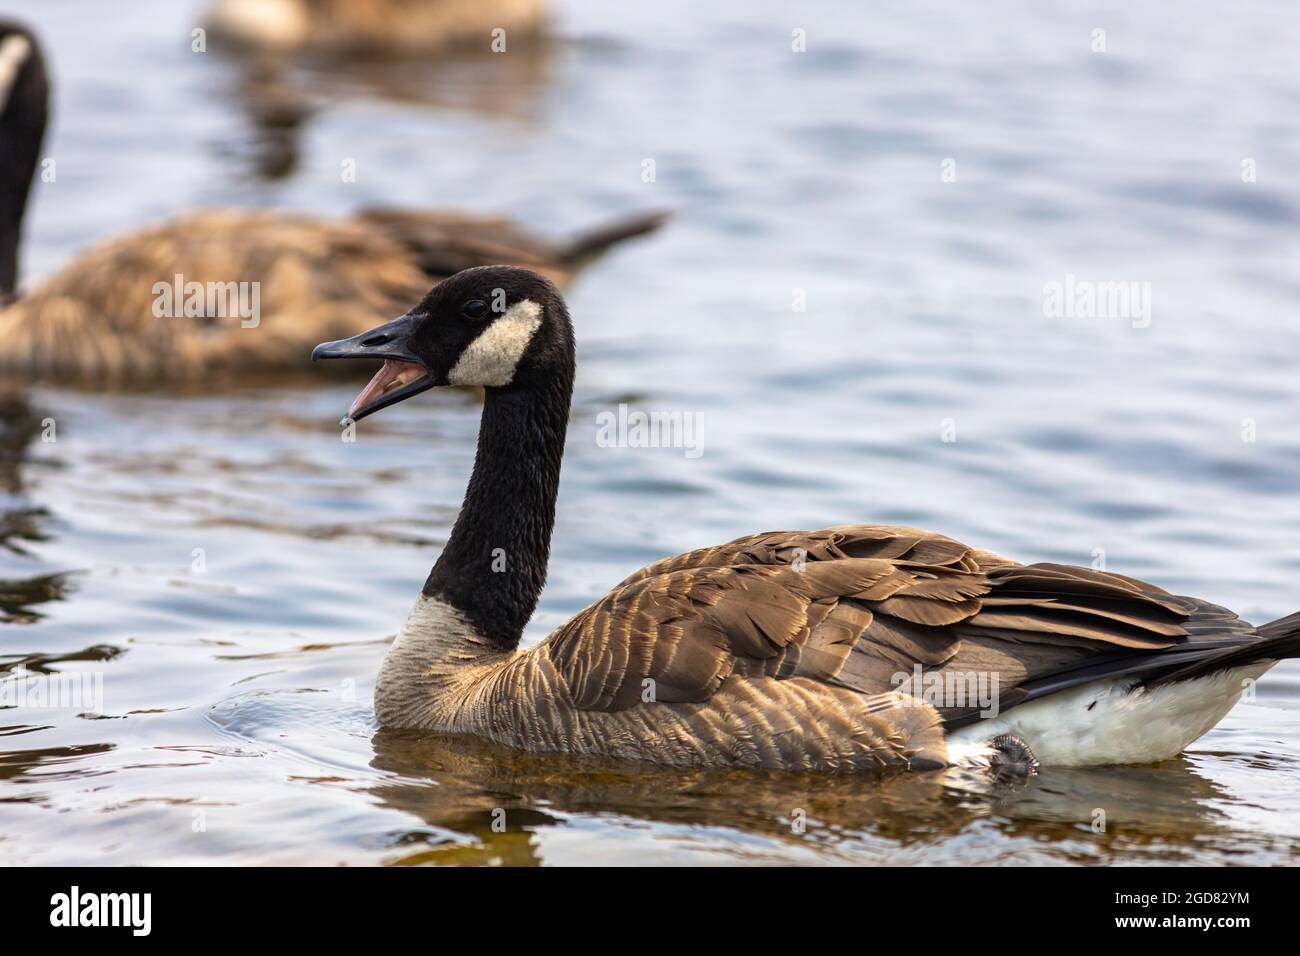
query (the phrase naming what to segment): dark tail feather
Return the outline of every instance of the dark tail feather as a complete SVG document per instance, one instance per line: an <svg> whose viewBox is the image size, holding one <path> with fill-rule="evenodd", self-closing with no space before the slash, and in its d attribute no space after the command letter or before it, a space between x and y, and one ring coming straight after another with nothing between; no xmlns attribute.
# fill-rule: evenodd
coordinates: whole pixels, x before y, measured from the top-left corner
<svg viewBox="0 0 1300 956"><path fill-rule="evenodd" d="M1147 687L1171 683L1205 675L1226 669L1266 661L1276 661L1300 656L1300 611L1259 627L1260 640L1227 649L1161 674L1146 682Z"/></svg>
<svg viewBox="0 0 1300 956"><path fill-rule="evenodd" d="M1269 640L1281 637L1295 637L1300 636L1300 612L1299 611L1263 625L1258 628L1259 633Z"/></svg>
<svg viewBox="0 0 1300 956"><path fill-rule="evenodd" d="M603 254L610 247L625 240L655 231L673 215L665 210L624 217L580 233L570 240L560 244L557 251L560 260L567 265L576 266Z"/></svg>

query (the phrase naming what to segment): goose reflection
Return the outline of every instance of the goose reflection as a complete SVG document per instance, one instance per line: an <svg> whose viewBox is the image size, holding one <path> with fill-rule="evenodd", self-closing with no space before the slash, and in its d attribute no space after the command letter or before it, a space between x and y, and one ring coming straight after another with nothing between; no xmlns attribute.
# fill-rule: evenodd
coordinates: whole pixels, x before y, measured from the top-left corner
<svg viewBox="0 0 1300 956"><path fill-rule="evenodd" d="M49 526L53 518L46 508L32 504L26 495L31 466L56 467L55 462L37 452L46 445L35 442L38 434L55 438L57 423L50 414L33 404L20 387L5 383L0 389L0 551L22 558L31 557L30 545L51 540ZM40 604L63 599L69 590L68 574L45 574L14 578L0 578L0 623L31 623L42 616L35 608Z"/></svg>
<svg viewBox="0 0 1300 956"><path fill-rule="evenodd" d="M755 771L682 771L622 764L589 757L530 755L469 738L380 730L372 739L374 769L396 775L369 788L382 805L415 817L422 825L394 837L389 864L482 864L533 865L545 862L540 832L569 825L570 816L613 817L674 827L690 827L811 849L826 861L944 863L950 847L954 838L983 824L1037 842L1078 843L1078 852L1093 861L1124 857L1143 847L1164 861L1190 858L1199 843L1217 836L1232 837L1222 805L1231 796L1183 757L1151 766L1074 770L1046 769L1036 777L1006 782L954 772L829 777ZM763 856L762 847L739 838L734 849L738 857Z"/></svg>
<svg viewBox="0 0 1300 956"><path fill-rule="evenodd" d="M52 781L90 775L97 771L79 764L83 759L109 753L116 749L115 745L107 743L86 744L23 750L0 751L0 780L12 780L39 775L40 782L47 784ZM42 728L19 726L0 726L0 734L9 735ZM33 792L15 802L45 802L45 795Z"/></svg>
<svg viewBox="0 0 1300 956"><path fill-rule="evenodd" d="M553 45L536 35L526 43L512 39L506 54L493 54L486 34L471 45L463 42L434 56L390 58L294 50L265 49L219 43L213 48L230 72L219 88L219 95L233 102L244 119L246 134L232 141L220 144L219 150L241 160L256 178L266 181L284 180L300 168L300 141L310 120L325 110L360 98L466 114L533 125L543 113L542 102L552 74Z"/></svg>
<svg viewBox="0 0 1300 956"><path fill-rule="evenodd" d="M25 474L27 465L34 463L47 464L36 452L35 439L43 434L51 439L57 438L57 422L49 412L33 404L23 382L6 380L0 381L0 493L15 496L20 495L26 488ZM3 511L0 521L0 545L20 553L20 549L8 543L11 537L23 538L24 521L17 516L25 510L10 501L0 506ZM33 537L28 540L46 540L42 537Z"/></svg>

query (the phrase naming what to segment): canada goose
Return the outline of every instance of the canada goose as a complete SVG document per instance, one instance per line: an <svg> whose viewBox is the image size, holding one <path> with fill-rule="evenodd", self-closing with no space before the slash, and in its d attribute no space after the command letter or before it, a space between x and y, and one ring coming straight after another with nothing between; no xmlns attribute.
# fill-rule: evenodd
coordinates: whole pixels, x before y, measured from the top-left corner
<svg viewBox="0 0 1300 956"><path fill-rule="evenodd" d="M306 51L327 53L398 56L426 53L456 45L478 44L477 48L488 51L496 29L505 30L508 38L532 36L538 31L544 10L542 0L217 0L208 18L207 29L217 38L236 45L271 51Z"/></svg>
<svg viewBox="0 0 1300 956"><path fill-rule="evenodd" d="M617 242L656 229L666 217L658 213L628 216L560 242L542 239L505 217L371 208L339 221L278 211L219 210L195 212L98 243L20 297L15 299L22 222L46 124L48 85L42 55L32 33L14 23L0 22L0 323L0 370L48 378L147 384L165 380L202 380L251 371L297 369L305 351L323 338L351 335L402 309L426 290L430 282L474 265L506 261L534 268L564 284L581 266Z"/></svg>
<svg viewBox="0 0 1300 956"><path fill-rule="evenodd" d="M931 767L960 762L1020 767L1149 762L1174 756L1220 721L1245 687L1280 659L1300 655L1300 613L1255 629L1225 609L1113 573L1054 564L1023 565L938 534L904 527L849 525L808 532L766 532L661 560L634 573L539 644L522 651L517 646L544 584L575 366L573 331L564 300L550 280L521 268L496 266L467 269L433 288L407 313L366 333L316 347L312 359L384 360L347 412L356 421L437 385L480 385L486 390L477 454L462 509L416 605L382 663L375 691L375 713L383 725L480 736L524 750L588 753L669 764L841 771L877 767ZM991 701L947 697L947 684L970 686L972 676L992 683Z"/></svg>

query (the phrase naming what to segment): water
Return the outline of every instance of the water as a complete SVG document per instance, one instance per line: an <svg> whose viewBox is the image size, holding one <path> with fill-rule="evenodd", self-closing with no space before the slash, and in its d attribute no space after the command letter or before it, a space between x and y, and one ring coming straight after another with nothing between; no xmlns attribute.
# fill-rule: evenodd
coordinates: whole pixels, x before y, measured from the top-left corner
<svg viewBox="0 0 1300 956"><path fill-rule="evenodd" d="M4 7L37 23L57 74L56 183L37 186L25 253L28 277L47 272L94 238L199 205L275 205L341 213L369 201L506 211L557 234L617 212L669 205L682 213L669 228L598 263L571 292L580 366L549 584L527 638L534 641L646 561L757 530L869 521L926 526L1024 560L1093 561L1228 605L1259 622L1300 608L1300 393L1295 384L1300 144L1295 135L1297 9L1288 3L1184 4L1166 13L1115 2L1058 12L1033 4L890 3L808 5L663 2L636 13L591 0L558 5L555 42L543 53L345 72L314 66L287 75L277 103L307 97L297 135L248 117L271 112L231 59L188 49L197 8L159 0L128 7L70 0ZM374 672L448 531L469 473L479 406L469 394L429 394L362 423L358 443L342 444L335 423L357 386L319 381L310 373L235 393L111 394L42 387L5 406L0 474L0 667L103 675L104 713L25 706L0 711L0 861L8 863L1007 863L1294 863L1300 850L1300 667L1285 664L1181 759L1150 767L1046 772L1019 788L918 776L883 781L670 772L514 754L479 745L377 731L369 703ZM701 414L705 454L598 447L596 415L619 405ZM1067 279L1150 282L1150 321L1044 317L1043 285ZM807 54L790 52L792 29L807 30ZM56 419L57 442L41 441L43 417ZM345 158L356 160L357 183L339 181ZM1106 30L1106 53L1090 52L1096 27Z"/></svg>

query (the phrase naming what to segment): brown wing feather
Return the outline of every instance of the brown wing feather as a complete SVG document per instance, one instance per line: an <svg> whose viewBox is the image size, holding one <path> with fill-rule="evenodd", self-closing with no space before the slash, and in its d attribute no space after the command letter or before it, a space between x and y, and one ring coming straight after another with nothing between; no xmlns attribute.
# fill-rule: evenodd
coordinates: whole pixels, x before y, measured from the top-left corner
<svg viewBox="0 0 1300 956"><path fill-rule="evenodd" d="M889 562L853 559L801 573L789 567L750 565L690 568L646 578L618 588L558 630L546 643L548 653L568 682L575 703L580 707L617 710L641 702L646 680L653 681L656 700L706 700L742 659L745 665L768 661L773 672L779 671L788 645L806 646L815 631L819 635L812 648L822 650L851 619L846 613L828 625L838 592L859 590L883 575L894 573Z"/></svg>
<svg viewBox="0 0 1300 956"><path fill-rule="evenodd" d="M797 679L806 692L844 691L883 701L919 669L997 672L1004 709L1032 696L1035 685L1095 660L1143 661L1188 641L1189 602L1131 578L1057 564L1021 565L941 536L905 527L844 526L810 532L767 532L664 559L637 572L555 634L544 645L578 707L609 711L711 701L725 689L757 680L772 688ZM642 699L645 687L657 687L654 703Z"/></svg>

